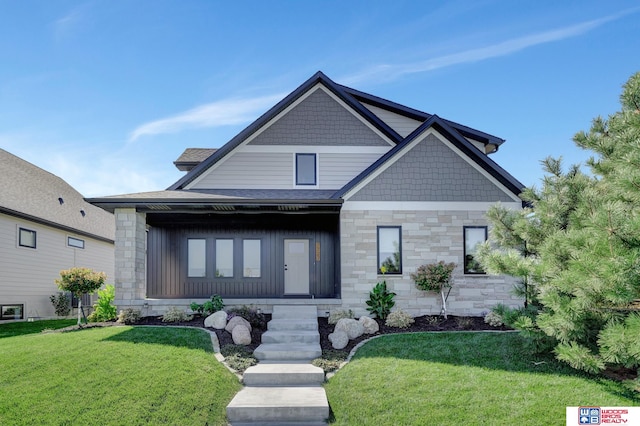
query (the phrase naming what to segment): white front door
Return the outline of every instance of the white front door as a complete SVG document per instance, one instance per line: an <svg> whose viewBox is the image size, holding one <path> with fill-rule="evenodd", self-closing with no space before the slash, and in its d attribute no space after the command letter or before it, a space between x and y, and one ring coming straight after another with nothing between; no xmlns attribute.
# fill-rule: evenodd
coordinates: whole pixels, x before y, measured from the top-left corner
<svg viewBox="0 0 640 426"><path fill-rule="evenodd" d="M284 239L284 261L285 277L284 281L285 285L285 295L302 294L309 294L309 239Z"/></svg>

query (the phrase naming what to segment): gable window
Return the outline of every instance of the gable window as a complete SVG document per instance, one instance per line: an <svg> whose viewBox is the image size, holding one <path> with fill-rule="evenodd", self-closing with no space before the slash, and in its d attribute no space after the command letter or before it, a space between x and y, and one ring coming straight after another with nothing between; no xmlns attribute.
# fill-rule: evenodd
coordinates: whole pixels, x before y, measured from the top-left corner
<svg viewBox="0 0 640 426"><path fill-rule="evenodd" d="M261 275L261 240L257 239L245 239L243 242L243 277L259 278Z"/></svg>
<svg viewBox="0 0 640 426"><path fill-rule="evenodd" d="M19 246L23 247L32 248L36 249L36 231L29 230L24 228L19 228Z"/></svg>
<svg viewBox="0 0 640 426"><path fill-rule="evenodd" d="M378 255L378 274L402 274L402 258L401 235L401 227L397 226L379 226L377 229Z"/></svg>
<svg viewBox="0 0 640 426"><path fill-rule="evenodd" d="M485 272L475 258L475 254L477 249L477 246L487 240L487 226L466 226L463 228L464 240L464 274L485 274Z"/></svg>
<svg viewBox="0 0 640 426"><path fill-rule="evenodd" d="M295 158L296 178L296 185L309 185L313 186L317 185L316 155L317 154L301 153L297 153Z"/></svg>
<svg viewBox="0 0 640 426"><path fill-rule="evenodd" d="M215 269L215 277L233 277L234 265L233 259L234 257L234 243L233 239L216 239Z"/></svg>
<svg viewBox="0 0 640 426"><path fill-rule="evenodd" d="M67 245L70 247L78 248L83 249L85 248L85 244L84 240L75 238L73 237L68 237Z"/></svg>
<svg viewBox="0 0 640 426"><path fill-rule="evenodd" d="M206 239L188 239L188 277L206 277Z"/></svg>

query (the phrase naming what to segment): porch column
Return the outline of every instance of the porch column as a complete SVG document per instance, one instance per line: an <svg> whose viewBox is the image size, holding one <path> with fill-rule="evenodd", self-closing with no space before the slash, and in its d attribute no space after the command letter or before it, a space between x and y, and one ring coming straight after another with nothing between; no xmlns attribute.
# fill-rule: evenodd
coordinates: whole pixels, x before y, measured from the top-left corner
<svg viewBox="0 0 640 426"><path fill-rule="evenodd" d="M137 212L135 208L116 208L114 213L116 222L115 253L115 285L116 289L115 304L119 310L129 307L135 307L139 309L146 294L146 214Z"/></svg>

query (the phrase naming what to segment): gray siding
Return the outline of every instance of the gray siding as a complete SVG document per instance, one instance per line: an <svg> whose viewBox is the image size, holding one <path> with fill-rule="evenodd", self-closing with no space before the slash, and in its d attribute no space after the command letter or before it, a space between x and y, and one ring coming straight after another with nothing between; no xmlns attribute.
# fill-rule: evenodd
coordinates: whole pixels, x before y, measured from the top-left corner
<svg viewBox="0 0 640 426"><path fill-rule="evenodd" d="M209 172L190 188L197 189L291 189L293 185L293 166L292 153L266 153L244 152L234 152L215 169Z"/></svg>
<svg viewBox="0 0 640 426"><path fill-rule="evenodd" d="M383 109L369 104L363 104L363 105L394 130L403 137L406 137L422 123L421 121L415 120Z"/></svg>
<svg viewBox="0 0 640 426"><path fill-rule="evenodd" d="M286 238L310 238L310 293L316 297L335 297L339 290L339 268L336 261L339 248L337 235L338 217L304 217L280 216L271 218L263 225L252 224L250 218L234 218L225 224L214 218L210 223L175 226L159 223L151 227L148 234L147 297L160 299L207 298L217 293L224 298L282 297L284 293L284 254L283 243ZM242 239L262 239L261 278L243 278L240 273L241 267L238 263L242 257ZM234 267L236 272L232 278L215 278L213 252L217 238L234 238ZM207 246L207 276L202 278L187 277L187 242L188 238L205 238ZM316 262L315 244L320 243L320 261ZM150 222L154 224L154 218L150 216Z"/></svg>
<svg viewBox="0 0 640 426"><path fill-rule="evenodd" d="M435 136L431 134L370 182L351 197L349 201L444 201L513 202L512 198L467 162Z"/></svg>
<svg viewBox="0 0 640 426"><path fill-rule="evenodd" d="M267 128L249 144L254 145L306 145L335 146L346 145L369 146L390 146L382 138L322 90L318 89L310 95L294 108Z"/></svg>

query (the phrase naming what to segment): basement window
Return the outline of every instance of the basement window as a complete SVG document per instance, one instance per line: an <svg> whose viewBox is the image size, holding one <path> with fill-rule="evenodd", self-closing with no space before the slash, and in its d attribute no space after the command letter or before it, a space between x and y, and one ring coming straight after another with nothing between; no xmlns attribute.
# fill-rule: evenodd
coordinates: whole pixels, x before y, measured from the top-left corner
<svg viewBox="0 0 640 426"><path fill-rule="evenodd" d="M6 305L0 305L0 320L15 320L24 319L24 304L8 304Z"/></svg>

